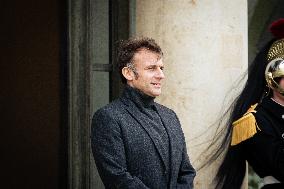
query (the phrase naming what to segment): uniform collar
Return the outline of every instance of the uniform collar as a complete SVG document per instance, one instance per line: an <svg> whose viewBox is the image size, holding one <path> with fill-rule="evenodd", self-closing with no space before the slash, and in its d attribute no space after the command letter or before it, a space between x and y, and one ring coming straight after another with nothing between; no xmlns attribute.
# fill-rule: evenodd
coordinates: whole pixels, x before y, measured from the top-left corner
<svg viewBox="0 0 284 189"><path fill-rule="evenodd" d="M276 102L270 98L266 97L268 98L264 98L261 104L262 104L262 106L270 112L271 112L272 115L278 119L282 121L284 121L284 107Z"/></svg>

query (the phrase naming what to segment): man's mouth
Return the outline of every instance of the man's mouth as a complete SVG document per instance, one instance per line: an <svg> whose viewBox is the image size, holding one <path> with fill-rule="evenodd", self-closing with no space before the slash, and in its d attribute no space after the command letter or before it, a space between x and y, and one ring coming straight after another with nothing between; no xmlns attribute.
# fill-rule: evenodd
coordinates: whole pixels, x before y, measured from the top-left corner
<svg viewBox="0 0 284 189"><path fill-rule="evenodd" d="M161 87L161 83L150 83L156 87Z"/></svg>

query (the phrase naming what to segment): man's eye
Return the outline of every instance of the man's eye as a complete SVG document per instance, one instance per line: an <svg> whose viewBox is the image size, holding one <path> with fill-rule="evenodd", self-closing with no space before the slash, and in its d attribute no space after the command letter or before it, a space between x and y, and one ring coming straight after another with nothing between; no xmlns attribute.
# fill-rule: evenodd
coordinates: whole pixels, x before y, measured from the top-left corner
<svg viewBox="0 0 284 189"><path fill-rule="evenodd" d="M161 70L164 70L164 67L160 67Z"/></svg>

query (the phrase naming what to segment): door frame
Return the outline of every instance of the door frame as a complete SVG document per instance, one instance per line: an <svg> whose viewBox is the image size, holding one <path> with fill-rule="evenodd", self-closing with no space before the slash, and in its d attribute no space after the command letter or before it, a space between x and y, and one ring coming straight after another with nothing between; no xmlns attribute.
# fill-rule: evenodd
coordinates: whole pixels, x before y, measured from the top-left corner
<svg viewBox="0 0 284 189"><path fill-rule="evenodd" d="M121 39L125 39L129 37L129 0L109 0L110 27L110 45L109 43L110 53L109 64L105 65L95 65L98 67L91 66L91 60L93 60L91 47L94 47L92 37L94 37L94 28L95 28L92 15L94 4L92 0L68 0L68 40L67 38L68 52L68 181L68 188L73 189L90 189L91 177L91 163L90 158L91 146L90 141L91 109L90 103L91 99L90 93L91 87L90 85L91 71L97 69L100 71L110 71L110 101L118 97L122 89L122 85L119 79L119 74L114 71L116 66L112 66L115 61L117 41Z"/></svg>

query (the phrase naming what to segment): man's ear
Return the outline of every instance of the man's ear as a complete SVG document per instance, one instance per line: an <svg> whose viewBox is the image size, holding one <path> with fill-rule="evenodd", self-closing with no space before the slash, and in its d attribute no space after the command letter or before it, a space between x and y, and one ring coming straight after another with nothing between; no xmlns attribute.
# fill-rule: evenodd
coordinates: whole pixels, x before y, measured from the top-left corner
<svg viewBox="0 0 284 189"><path fill-rule="evenodd" d="M134 75L133 71L126 67L125 66L122 70L122 74L126 79L128 81L132 81L134 79Z"/></svg>

